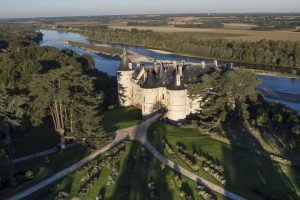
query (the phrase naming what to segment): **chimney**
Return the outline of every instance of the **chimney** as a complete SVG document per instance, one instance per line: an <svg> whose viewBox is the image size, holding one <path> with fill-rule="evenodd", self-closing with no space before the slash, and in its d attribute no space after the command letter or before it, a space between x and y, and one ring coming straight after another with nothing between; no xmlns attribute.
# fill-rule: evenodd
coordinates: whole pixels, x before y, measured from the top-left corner
<svg viewBox="0 0 300 200"><path fill-rule="evenodd" d="M131 69L133 69L132 64L133 63L129 63L128 65L129 69L133 70Z"/></svg>
<svg viewBox="0 0 300 200"><path fill-rule="evenodd" d="M205 62L203 61L201 61L202 68L204 69L205 67Z"/></svg>
<svg viewBox="0 0 300 200"><path fill-rule="evenodd" d="M179 76L182 76L183 75L182 70L182 65L178 65L178 72Z"/></svg>
<svg viewBox="0 0 300 200"><path fill-rule="evenodd" d="M174 70L175 69L177 69L177 65L176 61L173 61Z"/></svg>
<svg viewBox="0 0 300 200"><path fill-rule="evenodd" d="M137 63L136 66L139 67L141 66L140 63Z"/></svg>
<svg viewBox="0 0 300 200"><path fill-rule="evenodd" d="M181 84L181 78L179 74L176 74L176 86L180 86Z"/></svg>
<svg viewBox="0 0 300 200"><path fill-rule="evenodd" d="M218 65L218 61L216 60L214 60L214 64L216 68Z"/></svg>

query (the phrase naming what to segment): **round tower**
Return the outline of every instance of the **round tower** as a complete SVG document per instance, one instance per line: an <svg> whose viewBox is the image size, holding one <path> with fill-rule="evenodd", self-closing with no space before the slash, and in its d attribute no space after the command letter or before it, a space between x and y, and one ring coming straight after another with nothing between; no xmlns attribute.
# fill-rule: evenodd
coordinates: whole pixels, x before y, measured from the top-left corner
<svg viewBox="0 0 300 200"><path fill-rule="evenodd" d="M183 85L180 74L176 73L173 78L170 84L167 88L168 101L167 108L168 108L167 113L167 118L172 122L177 122L184 121L186 118L186 104L187 90L185 86Z"/></svg>
<svg viewBox="0 0 300 200"><path fill-rule="evenodd" d="M153 74L153 70L151 70L147 72L147 76L145 81L142 85L141 87L142 89L142 113L143 117L147 117L157 112L159 108L158 101L158 88L156 79Z"/></svg>
<svg viewBox="0 0 300 200"><path fill-rule="evenodd" d="M134 70L132 68L132 64L126 53L125 48L121 57L121 63L117 71L118 88L119 102L120 106L124 107L132 105L132 99L133 91L132 84L131 80L132 76Z"/></svg>

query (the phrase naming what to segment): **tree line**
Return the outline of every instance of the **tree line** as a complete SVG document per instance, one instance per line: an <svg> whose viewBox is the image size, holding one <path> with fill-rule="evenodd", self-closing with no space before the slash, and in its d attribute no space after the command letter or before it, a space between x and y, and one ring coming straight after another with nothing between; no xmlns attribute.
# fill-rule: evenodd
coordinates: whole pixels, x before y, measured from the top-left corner
<svg viewBox="0 0 300 200"><path fill-rule="evenodd" d="M277 66L295 69L295 74L300 67L300 42L262 40L257 42L243 41L230 41L225 39L209 38L200 33L164 33L154 32L147 30L132 30L132 31L120 29L114 30L106 28L87 27L85 28L81 28L81 33L90 38L95 40L147 46L149 47L167 50L199 57L208 57L241 63L245 66L255 64L264 66Z"/></svg>

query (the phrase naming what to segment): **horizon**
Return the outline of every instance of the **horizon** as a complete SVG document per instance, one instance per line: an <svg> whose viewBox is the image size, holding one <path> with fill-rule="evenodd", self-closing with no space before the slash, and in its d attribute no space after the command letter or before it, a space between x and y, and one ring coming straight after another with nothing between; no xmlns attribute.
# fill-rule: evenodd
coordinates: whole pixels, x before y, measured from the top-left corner
<svg viewBox="0 0 300 200"><path fill-rule="evenodd" d="M129 0L125 1L117 0L113 2L109 2L108 0L99 1L93 0L72 0L74 1L69 0L59 1L60 0L47 1L29 0L25 1L13 0L0 0L0 19L16 19L33 18L68 17L93 16L139 15L157 15L180 14L231 14L256 13L265 14L288 13L299 13L300 1L294 0L279 0L275 1L267 0L256 0L247 2L247 3L236 0L230 0L226 1L226 4L222 3L223 0L206 0L199 2L196 0L188 0L184 2L178 0L174 0L171 2L168 0L153 0L150 2L134 0Z"/></svg>
<svg viewBox="0 0 300 200"><path fill-rule="evenodd" d="M222 12L218 12L208 13L202 12L197 13L193 12L187 13L182 13L178 12L176 13L142 13L122 14L106 14L100 15L102 14L96 15L79 15L51 16L44 16L24 17L14 17L16 18L10 17L5 18L7 17L1 18L0 16L0 20L12 20L31 19L51 18L63 18L82 17L100 17L119 16L149 16L154 15L152 16L159 15L186 15L184 16L193 15L205 15L215 17L214 15L221 15L219 16L226 15L231 15L229 14L236 15L247 15L254 14L252 15L259 14L265 14L269 15L276 14L284 14L291 15L293 14L300 15L300 12Z"/></svg>

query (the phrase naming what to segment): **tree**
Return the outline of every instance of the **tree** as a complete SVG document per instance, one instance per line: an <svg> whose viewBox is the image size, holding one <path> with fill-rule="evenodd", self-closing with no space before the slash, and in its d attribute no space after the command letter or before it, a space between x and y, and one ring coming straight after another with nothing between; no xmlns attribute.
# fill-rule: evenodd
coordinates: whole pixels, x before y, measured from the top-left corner
<svg viewBox="0 0 300 200"><path fill-rule="evenodd" d="M19 126L25 114L25 106L27 103L27 98L23 96L14 94L8 91L4 86L0 86L0 144L0 189L1 187L1 183L8 180L10 185L13 186L15 185L15 180L13 176L14 174L14 166L12 161L9 155L13 154L12 144L11 146L9 127L12 126Z"/></svg>
<svg viewBox="0 0 300 200"><path fill-rule="evenodd" d="M199 83L189 86L188 87L189 96L193 98L201 96L203 97L202 104L202 111L199 112L197 116L197 120L200 127L206 129L211 129L217 126L222 122L225 122L228 116L235 116L238 120L243 121L249 117L248 109L248 105L246 103L246 99L255 99L257 95L256 87L258 83L258 80L255 75L247 71L241 70L229 70L223 71L218 69L210 75L204 75L201 79Z"/></svg>
<svg viewBox="0 0 300 200"><path fill-rule="evenodd" d="M48 73L35 75L30 86L30 95L32 99L30 105L32 114L31 118L34 125L38 125L42 123L42 120L49 116L51 116L55 131L60 135L60 142L61 148L65 148L65 136L67 135L85 142L95 142L96 138L100 142L103 135L101 130L99 112L103 94L96 95L94 89L91 78L83 74L81 70L71 66L63 67L49 71Z"/></svg>
<svg viewBox="0 0 300 200"><path fill-rule="evenodd" d="M0 117L2 120L2 122L10 126L18 126L20 125L23 118L26 113L25 108L28 102L28 98L22 95L16 95L11 92L8 91L4 86L0 86Z"/></svg>

